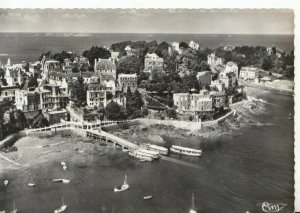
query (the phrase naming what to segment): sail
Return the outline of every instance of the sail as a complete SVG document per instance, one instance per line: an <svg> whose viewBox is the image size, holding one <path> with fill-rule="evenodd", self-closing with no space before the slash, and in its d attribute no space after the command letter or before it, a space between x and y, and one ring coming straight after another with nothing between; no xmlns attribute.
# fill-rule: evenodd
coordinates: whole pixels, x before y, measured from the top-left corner
<svg viewBox="0 0 300 213"><path fill-rule="evenodd" d="M127 176L125 172L124 185L127 184Z"/></svg>
<svg viewBox="0 0 300 213"><path fill-rule="evenodd" d="M196 209L195 211L194 198L194 192L192 195L192 203L191 208L189 212L190 213L197 213Z"/></svg>

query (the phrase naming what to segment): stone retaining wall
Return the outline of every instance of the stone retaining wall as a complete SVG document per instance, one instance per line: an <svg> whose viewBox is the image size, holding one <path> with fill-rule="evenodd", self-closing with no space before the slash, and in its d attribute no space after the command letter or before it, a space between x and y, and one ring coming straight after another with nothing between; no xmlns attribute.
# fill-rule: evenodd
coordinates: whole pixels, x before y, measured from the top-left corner
<svg viewBox="0 0 300 213"><path fill-rule="evenodd" d="M157 125L155 124L163 125L172 126L176 128L179 128L188 130L192 131L196 130L200 130L201 128L201 122L184 121L172 120L163 120L153 119L141 118L139 119L135 119L138 120L140 124L147 125Z"/></svg>

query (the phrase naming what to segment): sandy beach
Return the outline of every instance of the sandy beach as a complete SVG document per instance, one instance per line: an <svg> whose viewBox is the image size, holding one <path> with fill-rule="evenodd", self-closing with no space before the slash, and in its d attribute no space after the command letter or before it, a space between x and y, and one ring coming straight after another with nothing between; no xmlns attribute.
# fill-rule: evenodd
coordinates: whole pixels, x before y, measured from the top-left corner
<svg viewBox="0 0 300 213"><path fill-rule="evenodd" d="M18 140L15 145L19 151L8 152L10 153L0 152L0 173L3 173L8 170L20 169L34 166L38 164L42 164L47 162L56 161L58 162L67 160L73 162L87 162L93 158L93 155L104 155L111 149L113 149L112 145L103 146L103 144L97 143L85 137L76 136L69 131L62 131L64 132L59 132L55 135L51 135L48 133L43 133L35 134L31 136L27 136Z"/></svg>

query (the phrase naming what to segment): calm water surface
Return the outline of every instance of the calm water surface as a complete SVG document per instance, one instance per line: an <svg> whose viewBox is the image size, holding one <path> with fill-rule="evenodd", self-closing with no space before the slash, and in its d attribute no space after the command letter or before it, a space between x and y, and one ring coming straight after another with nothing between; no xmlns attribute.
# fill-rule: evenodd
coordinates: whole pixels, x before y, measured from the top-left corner
<svg viewBox="0 0 300 213"><path fill-rule="evenodd" d="M76 163L68 166L68 171L62 171L60 166L57 166L59 162L42 164L24 171L16 171L5 174L0 174L0 179L5 176L11 180L11 185L6 189L0 185L0 209L11 209L13 199L21 213L51 212L61 205L61 195L68 205L68 212L112 212L129 213L143 212L148 213L182 213L187 212L191 204L191 194L195 192L195 202L198 212L220 212L237 213L249 211L254 212L262 212L257 204L266 201L284 203L288 205L280 212L293 212L294 188L293 176L294 162L293 145L294 127L293 120L286 120L287 115L293 111L294 102L292 97L272 94L265 92L259 96L281 107L267 106L266 114L254 117L257 121L274 124L270 126L251 126L242 128L239 135L233 136L224 136L214 141L203 141L200 145L203 149L204 154L201 158L179 157L171 154L171 157L194 164L197 168L188 167L164 160L151 163L142 163L130 158L126 154L117 150L106 156L95 155L86 167L80 167ZM127 174L131 190L121 193L113 193L114 185L122 183L125 171ZM62 176L72 179L70 184L56 184L49 180ZM27 187L28 179L28 174L35 178L38 186L34 188ZM153 200L143 201L143 196L153 194ZM193 138L185 138L187 143L199 139ZM168 142L176 143L175 139L167 138ZM250 89L250 93L257 94L256 90Z"/></svg>
<svg viewBox="0 0 300 213"><path fill-rule="evenodd" d="M192 40L199 42L201 49L208 47L213 48L224 45L230 45L239 46L243 45L254 46L258 46L258 45L267 47L272 46L276 46L287 51L290 51L294 49L294 35L237 35L215 34L133 34L123 33L125 34L100 33L90 34L86 36L70 36L63 34L52 35L32 33L0 33L0 61L5 64L10 56L12 63L18 63L22 61L36 61L41 54L49 50L53 53L62 51L63 50L72 51L80 55L85 50L91 48L91 46L109 46L113 43L130 40L135 41L144 40L149 41L156 40L160 42L164 41L168 42L179 41L177 42L183 41L188 42Z"/></svg>

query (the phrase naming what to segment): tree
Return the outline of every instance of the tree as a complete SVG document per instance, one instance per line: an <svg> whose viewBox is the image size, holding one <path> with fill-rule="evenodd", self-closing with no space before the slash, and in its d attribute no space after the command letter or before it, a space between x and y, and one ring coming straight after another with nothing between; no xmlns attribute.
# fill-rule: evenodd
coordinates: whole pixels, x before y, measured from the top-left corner
<svg viewBox="0 0 300 213"><path fill-rule="evenodd" d="M168 50L170 46L167 42L164 41L162 42L158 45L159 50L162 52L164 50L168 51Z"/></svg>
<svg viewBox="0 0 300 213"><path fill-rule="evenodd" d="M199 83L197 79L196 75L186 75L182 78L184 89L185 87L185 92L187 92L194 88L194 89L199 90Z"/></svg>
<svg viewBox="0 0 300 213"><path fill-rule="evenodd" d="M137 89L134 93L130 93L132 92L126 94L126 108L129 116L133 115L135 112L141 110L141 108L144 104L140 93L139 93Z"/></svg>
<svg viewBox="0 0 300 213"><path fill-rule="evenodd" d="M272 49L272 55L276 55L277 50L275 49L277 48L273 46Z"/></svg>
<svg viewBox="0 0 300 213"><path fill-rule="evenodd" d="M263 60L262 65L262 69L267 70L269 70L274 66L272 65L272 61L271 57L267 56L269 57L265 57Z"/></svg>
<svg viewBox="0 0 300 213"><path fill-rule="evenodd" d="M188 49L189 47L189 45L185 42L181 42L180 41L179 48L183 48Z"/></svg>
<svg viewBox="0 0 300 213"><path fill-rule="evenodd" d="M49 52L43 53L40 55L38 60L41 61L45 55L46 59L47 60L52 59L53 55L52 55L51 51L47 51Z"/></svg>
<svg viewBox="0 0 300 213"><path fill-rule="evenodd" d="M113 98L113 94L109 91L107 91L106 94L106 98L107 100L111 100Z"/></svg>
<svg viewBox="0 0 300 213"><path fill-rule="evenodd" d="M177 114L175 109L167 109L167 111L166 112L168 117L171 118L176 119L177 118Z"/></svg>
<svg viewBox="0 0 300 213"><path fill-rule="evenodd" d="M92 48L88 50L86 50L81 54L85 57L89 59L90 64L94 64L94 60L99 58L106 59L107 59L112 56L111 55L110 51L109 51L106 49L102 47L94 46L92 46Z"/></svg>
<svg viewBox="0 0 300 213"><path fill-rule="evenodd" d="M105 110L106 118L110 120L117 120L124 119L124 114L122 113L120 105L119 106L116 102L112 101L106 106Z"/></svg>
<svg viewBox="0 0 300 213"><path fill-rule="evenodd" d="M0 69L0 79L3 79L5 74L4 70L1 68Z"/></svg>
<svg viewBox="0 0 300 213"><path fill-rule="evenodd" d="M28 84L28 87L37 87L38 85L37 77L35 76L33 76L30 80Z"/></svg>
<svg viewBox="0 0 300 213"><path fill-rule="evenodd" d="M142 65L141 64L139 60L138 56L134 55L129 55L131 56L128 56L121 58L117 64L117 65L116 69L118 74L121 73L129 74L132 73L136 73L138 74L140 70Z"/></svg>
<svg viewBox="0 0 300 213"><path fill-rule="evenodd" d="M84 81L82 77L83 76L79 76L79 77L75 83L70 86L72 87L71 89L72 91L71 98L77 106L82 106L86 104L86 84L85 86Z"/></svg>

